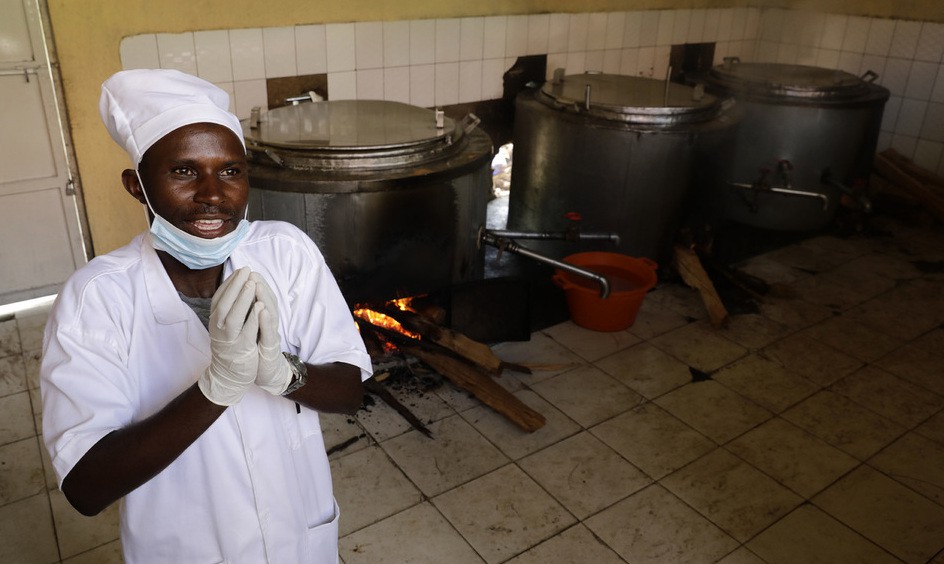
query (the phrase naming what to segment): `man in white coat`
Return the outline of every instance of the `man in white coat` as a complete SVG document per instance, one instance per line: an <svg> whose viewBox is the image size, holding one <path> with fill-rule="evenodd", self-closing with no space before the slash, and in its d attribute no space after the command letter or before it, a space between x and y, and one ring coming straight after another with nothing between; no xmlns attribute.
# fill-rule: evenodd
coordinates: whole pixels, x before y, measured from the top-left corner
<svg viewBox="0 0 944 564"><path fill-rule="evenodd" d="M74 274L61 290L47 324L41 374L44 439L65 498L84 515L94 515L120 500L122 546L126 562L337 563L338 517L317 411L354 413L362 402L362 381L370 376L371 364L349 310L317 247L303 232L285 222L245 221L249 190L246 153L239 120L228 111L228 94L210 83L174 70L136 70L119 72L103 84L100 111L108 132L129 154L135 167L122 172L123 187L149 210L152 226L124 247L95 259Z"/></svg>

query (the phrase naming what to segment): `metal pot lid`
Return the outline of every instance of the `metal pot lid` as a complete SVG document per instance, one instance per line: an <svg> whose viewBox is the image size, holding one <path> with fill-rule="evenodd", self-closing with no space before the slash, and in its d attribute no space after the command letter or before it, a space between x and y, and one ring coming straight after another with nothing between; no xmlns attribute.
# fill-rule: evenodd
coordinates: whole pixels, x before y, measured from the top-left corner
<svg viewBox="0 0 944 564"><path fill-rule="evenodd" d="M544 104L560 109L606 119L637 124L668 125L700 122L712 119L722 110L722 103L713 95L705 94L703 89L650 78L589 73L580 75L557 76L542 86L539 97Z"/></svg>
<svg viewBox="0 0 944 564"><path fill-rule="evenodd" d="M759 96L821 100L843 100L861 96L868 93L869 82L864 79L840 70L801 65L770 63L741 63L735 58L712 68L709 75L711 82L729 91Z"/></svg>
<svg viewBox="0 0 944 564"><path fill-rule="evenodd" d="M442 127L437 127L437 111L392 101L366 100L328 100L274 108L257 119L251 118L241 122L247 146L251 153L263 153L277 165L293 168L382 168L426 161L451 153L464 133L463 125L443 115L439 117Z"/></svg>

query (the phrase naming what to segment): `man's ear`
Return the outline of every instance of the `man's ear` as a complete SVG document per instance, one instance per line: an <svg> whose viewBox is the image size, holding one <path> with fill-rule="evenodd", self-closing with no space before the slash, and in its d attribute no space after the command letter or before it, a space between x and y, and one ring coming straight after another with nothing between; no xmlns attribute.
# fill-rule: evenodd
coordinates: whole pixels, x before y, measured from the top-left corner
<svg viewBox="0 0 944 564"><path fill-rule="evenodd" d="M131 169L125 169L121 176L123 185L128 193L142 204L147 205L143 190L135 170Z"/></svg>

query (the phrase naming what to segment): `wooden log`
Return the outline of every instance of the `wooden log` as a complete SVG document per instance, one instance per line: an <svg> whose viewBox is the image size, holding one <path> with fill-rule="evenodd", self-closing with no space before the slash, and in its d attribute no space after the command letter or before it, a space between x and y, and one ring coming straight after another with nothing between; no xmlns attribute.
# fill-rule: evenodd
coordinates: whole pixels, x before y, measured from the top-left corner
<svg viewBox="0 0 944 564"><path fill-rule="evenodd" d="M938 220L944 221L944 198L933 191L901 169L890 159L881 152L875 156L873 167L875 172L893 183L914 198L930 212Z"/></svg>
<svg viewBox="0 0 944 564"><path fill-rule="evenodd" d="M944 178L922 167L910 159L899 153L892 147L881 152L882 157L889 160L897 167L932 191L940 195L944 193Z"/></svg>
<svg viewBox="0 0 944 564"><path fill-rule="evenodd" d="M492 377L473 366L453 357L415 346L403 346L404 352L418 358L457 386L472 393L479 400L503 416L516 426L527 432L533 432L545 425L545 417L522 402L510 392L494 381Z"/></svg>
<svg viewBox="0 0 944 564"><path fill-rule="evenodd" d="M677 244L674 248L674 257L676 268L685 283L698 291L706 307L712 327L719 328L724 326L728 318L728 311L718 295L713 283L704 269L697 254L689 247Z"/></svg>
<svg viewBox="0 0 944 564"><path fill-rule="evenodd" d="M438 325L421 315L401 310L394 307L388 307L383 312L398 321L407 329L457 354L490 374L495 375L499 374L503 366L502 361L487 345L471 339L460 333Z"/></svg>
<svg viewBox="0 0 944 564"><path fill-rule="evenodd" d="M426 426L405 406L395 398L389 390L383 385L372 377L364 382L364 386L367 391L377 396L400 415L415 429L422 433L429 438L432 438L432 434Z"/></svg>

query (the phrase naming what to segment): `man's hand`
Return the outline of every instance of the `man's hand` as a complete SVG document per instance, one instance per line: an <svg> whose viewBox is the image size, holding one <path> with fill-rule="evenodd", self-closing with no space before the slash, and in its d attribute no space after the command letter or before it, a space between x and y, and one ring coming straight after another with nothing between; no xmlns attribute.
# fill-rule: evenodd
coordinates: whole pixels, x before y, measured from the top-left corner
<svg viewBox="0 0 944 564"><path fill-rule="evenodd" d="M279 329L279 313L277 299L274 293L259 273L252 273L249 279L255 281L256 297L257 302L262 304L259 314L259 325L260 335L258 349L259 358L257 375L255 381L258 386L273 395L281 395L287 388L293 377L291 366L282 353Z"/></svg>
<svg viewBox="0 0 944 564"><path fill-rule="evenodd" d="M199 388L208 399L217 405L228 406L239 402L248 387L255 380L259 362L259 355L257 351L257 339L259 332L259 312L264 305L256 301L256 281L251 277L249 268L241 268L221 284L212 298L209 326L211 345L211 363L198 380Z"/></svg>

